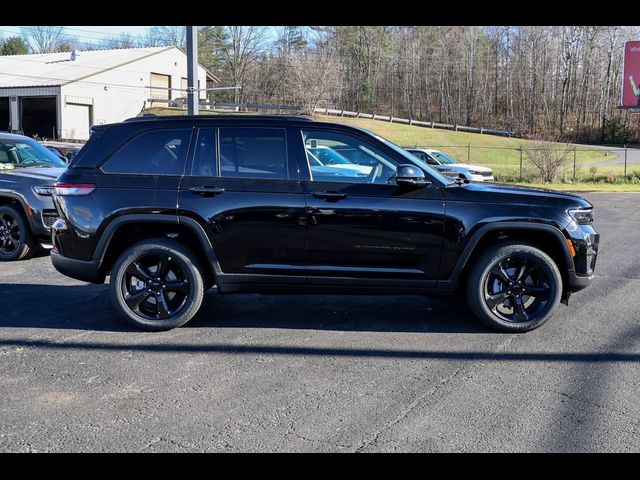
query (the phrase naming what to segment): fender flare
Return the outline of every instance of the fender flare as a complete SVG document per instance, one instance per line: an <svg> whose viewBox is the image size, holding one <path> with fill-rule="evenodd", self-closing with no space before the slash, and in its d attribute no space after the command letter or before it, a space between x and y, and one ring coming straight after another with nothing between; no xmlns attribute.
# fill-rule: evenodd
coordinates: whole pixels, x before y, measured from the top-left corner
<svg viewBox="0 0 640 480"><path fill-rule="evenodd" d="M493 231L500 230L532 230L546 232L551 234L555 237L558 244L559 244L569 271L573 271L573 259L566 242L566 238L563 234L560 229L548 224L527 222L507 221L490 223L482 226L471 237L464 248L449 279L444 282L456 284L462 272L480 240L487 234Z"/></svg>
<svg viewBox="0 0 640 480"><path fill-rule="evenodd" d="M181 216L161 214L127 214L111 221L105 228L101 235L94 252L93 260L97 262L99 268L101 269L103 264L104 258L112 239L118 228L124 225L136 223L156 223L171 224L185 226L196 235L213 271L215 276L221 273L220 266L211 242L202 225L192 218Z"/></svg>

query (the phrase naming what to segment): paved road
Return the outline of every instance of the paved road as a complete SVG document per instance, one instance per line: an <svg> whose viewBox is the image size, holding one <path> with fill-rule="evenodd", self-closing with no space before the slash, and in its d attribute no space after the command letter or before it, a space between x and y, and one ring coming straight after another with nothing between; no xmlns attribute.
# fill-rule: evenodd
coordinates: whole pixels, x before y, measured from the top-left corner
<svg viewBox="0 0 640 480"><path fill-rule="evenodd" d="M478 323L461 302L413 297L280 297L207 295L204 312L184 328L164 333L141 333L123 325L110 305L106 286L91 286L57 275L46 256L19 263L0 265L0 451L640 451L640 375L640 257L637 253L640 194L589 194L596 207L596 225L603 235L597 278L592 288L572 297L570 307L561 306L555 317L541 329L522 335L492 333Z"/></svg>
<svg viewBox="0 0 640 480"><path fill-rule="evenodd" d="M625 160L624 151L624 147L608 147L592 145L582 145L586 149L606 150L608 153L608 159L595 162L584 162L579 165L581 167L588 167L595 166L599 168L602 167L602 168L614 166L624 166ZM632 170L640 165L640 149L636 148L627 148L627 165L629 170ZM570 156L568 164L571 164L572 160Z"/></svg>

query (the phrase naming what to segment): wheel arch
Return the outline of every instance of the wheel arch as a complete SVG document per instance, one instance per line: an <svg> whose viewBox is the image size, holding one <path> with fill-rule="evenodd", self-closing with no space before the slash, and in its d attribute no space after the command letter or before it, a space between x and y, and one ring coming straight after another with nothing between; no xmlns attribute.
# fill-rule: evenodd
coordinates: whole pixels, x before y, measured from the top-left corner
<svg viewBox="0 0 640 480"><path fill-rule="evenodd" d="M186 217L172 215L150 214L132 214L116 218L107 225L100 237L94 255L94 260L98 262L100 274L107 275L118 257L132 243L149 238L165 237L172 238L190 248L195 254L205 270L204 274L207 282L211 285L215 284L217 276L220 272L219 264L212 245L203 228L196 220Z"/></svg>
<svg viewBox="0 0 640 480"><path fill-rule="evenodd" d="M518 242L538 248L546 253L553 259L561 273L563 284L563 289L567 288L570 276L570 271L574 270L572 257L567 244L566 239L561 230L551 225L525 222L497 222L482 226L473 235L466 245L454 269L448 282L457 287L465 283L466 277L470 268L486 246L509 242Z"/></svg>

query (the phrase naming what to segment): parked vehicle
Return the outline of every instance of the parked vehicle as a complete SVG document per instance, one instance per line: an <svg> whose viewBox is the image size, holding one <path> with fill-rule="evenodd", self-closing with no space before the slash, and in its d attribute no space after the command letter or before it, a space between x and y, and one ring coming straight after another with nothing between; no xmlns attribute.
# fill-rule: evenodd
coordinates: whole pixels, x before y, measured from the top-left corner
<svg viewBox="0 0 640 480"><path fill-rule="evenodd" d="M419 158L446 175L456 177L460 177L470 181L487 182L494 182L493 171L489 167L459 163L450 156L438 150L421 148L406 148L407 151Z"/></svg>
<svg viewBox="0 0 640 480"><path fill-rule="evenodd" d="M93 126L91 138L56 184L54 201L60 214L52 229L52 262L63 275L100 284L110 274L110 289L115 305L130 322L152 331L177 327L189 321L200 308L205 290L215 286L221 294L252 293L399 294L446 295L465 292L473 311L486 324L502 331L521 332L536 328L548 320L561 300L567 304L570 294L588 286L593 278L600 236L592 226L592 204L576 195L537 189L453 180L396 145L361 129L299 117L219 116L141 117L118 124ZM309 149L347 147L369 158L370 172L364 175L356 169L343 169L340 175L316 176Z"/></svg>
<svg viewBox="0 0 640 480"><path fill-rule="evenodd" d="M82 145L76 144L70 144L55 142L45 142L45 147L57 154L66 161L64 163L69 163L75 157L82 147Z"/></svg>
<svg viewBox="0 0 640 480"><path fill-rule="evenodd" d="M44 145L48 150L52 152L52 153L66 164L68 161L68 159L54 147L48 145Z"/></svg>
<svg viewBox="0 0 640 480"><path fill-rule="evenodd" d="M50 227L58 217L52 201L53 185L57 177L64 171L65 163L55 155L35 140L25 136L6 133L0 133L0 261L9 261L30 258L41 244L49 245L51 234Z"/></svg>

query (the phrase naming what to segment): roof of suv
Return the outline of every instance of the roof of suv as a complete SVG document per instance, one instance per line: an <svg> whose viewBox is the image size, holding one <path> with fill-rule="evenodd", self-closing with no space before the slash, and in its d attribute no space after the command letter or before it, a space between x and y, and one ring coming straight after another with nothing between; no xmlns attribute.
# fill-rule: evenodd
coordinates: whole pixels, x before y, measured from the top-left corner
<svg viewBox="0 0 640 480"><path fill-rule="evenodd" d="M125 122L154 121L173 121L178 120L187 121L224 120L276 120L313 122L314 120L310 117L291 115L271 115L249 114L225 114L203 115L164 115L160 116L153 114L146 114L142 116L126 119Z"/></svg>

